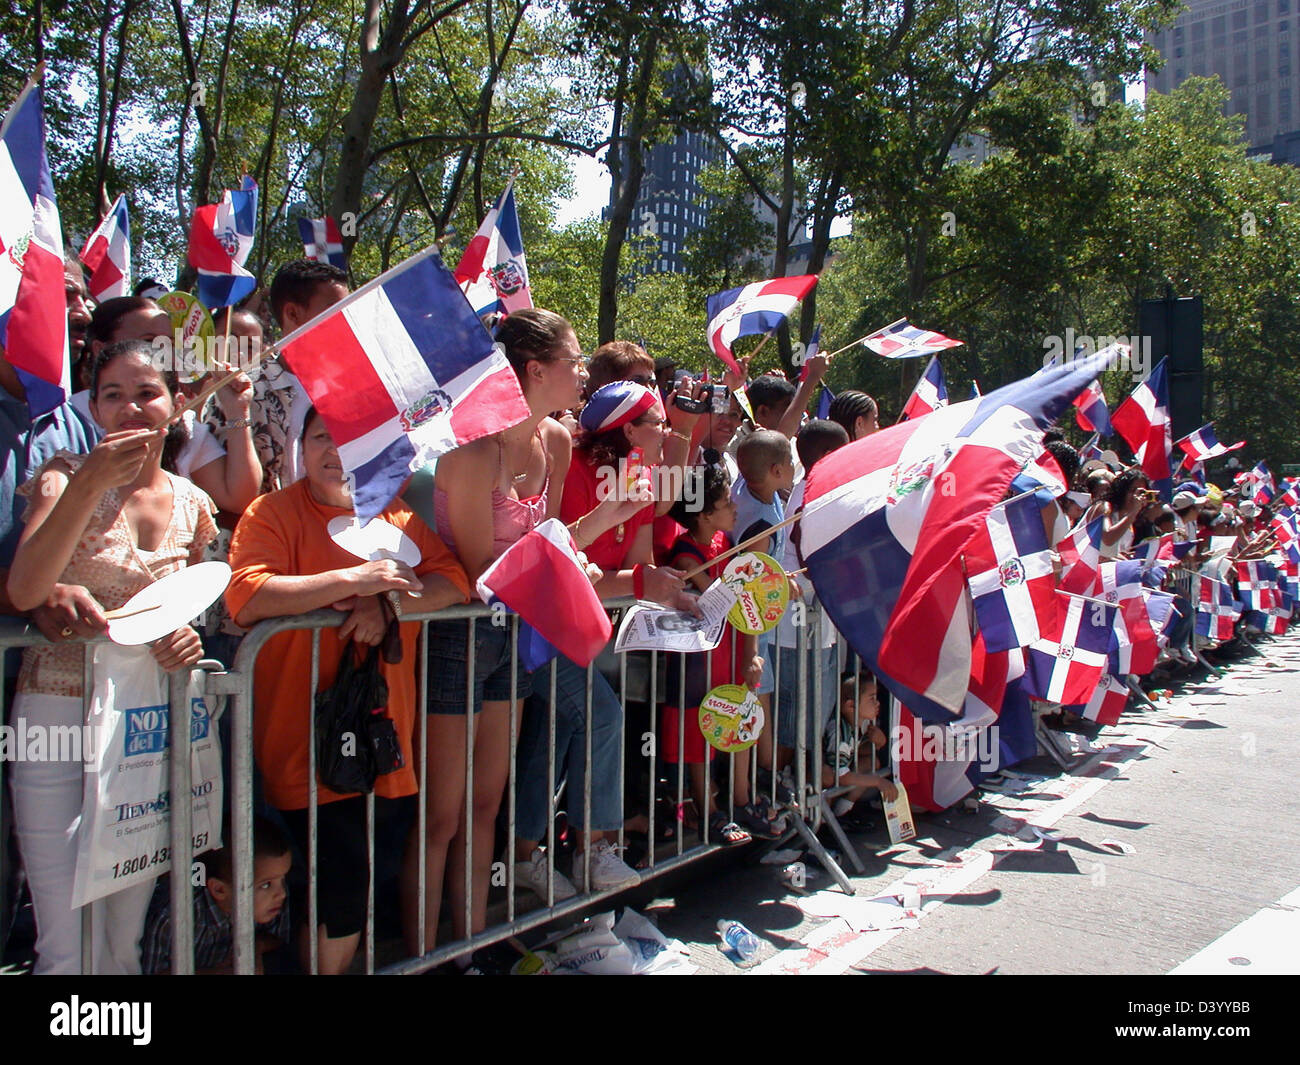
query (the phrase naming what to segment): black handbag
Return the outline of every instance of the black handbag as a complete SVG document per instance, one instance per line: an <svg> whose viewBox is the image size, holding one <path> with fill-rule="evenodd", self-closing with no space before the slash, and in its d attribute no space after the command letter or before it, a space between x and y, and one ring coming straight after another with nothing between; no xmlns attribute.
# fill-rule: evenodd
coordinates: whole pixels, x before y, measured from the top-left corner
<svg viewBox="0 0 1300 1065"><path fill-rule="evenodd" d="M378 647L370 648L359 665L354 645L349 645L343 656L338 673L332 685L315 696L317 774L321 784L333 791L344 794L373 792L377 777L402 768L404 761L393 721L387 714L388 687L380 669Z"/></svg>

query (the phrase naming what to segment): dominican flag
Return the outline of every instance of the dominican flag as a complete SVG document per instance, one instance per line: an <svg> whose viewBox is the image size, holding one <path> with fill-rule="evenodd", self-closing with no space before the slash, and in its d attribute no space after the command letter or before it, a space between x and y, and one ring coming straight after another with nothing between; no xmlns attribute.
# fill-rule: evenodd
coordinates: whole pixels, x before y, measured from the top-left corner
<svg viewBox="0 0 1300 1065"><path fill-rule="evenodd" d="M1099 355L1045 371L974 400L960 402L853 442L823 458L808 475L801 546L813 582L834 623L882 682L918 716L931 721L949 721L961 711L970 673L970 616L962 558L1017 472L1040 453L1042 433L1110 359Z"/></svg>
<svg viewBox="0 0 1300 1065"><path fill-rule="evenodd" d="M1105 522L1104 514L1076 528L1054 547L1062 563L1061 590L1089 596L1100 588L1100 551Z"/></svg>
<svg viewBox="0 0 1300 1065"><path fill-rule="evenodd" d="M125 196L121 194L87 241L79 256L81 261L91 272L88 287L91 298L100 302L112 298L130 295L131 252L129 218Z"/></svg>
<svg viewBox="0 0 1300 1065"><path fill-rule="evenodd" d="M1235 624L1241 613L1241 604L1235 598L1230 587L1224 582L1202 576L1199 582L1200 588L1196 610L1195 630L1198 635L1217 642L1224 642L1233 639Z"/></svg>
<svg viewBox="0 0 1300 1065"><path fill-rule="evenodd" d="M1077 424L1086 432L1092 432L1109 437L1113 432L1104 394L1099 381L1095 379L1072 401L1076 409L1075 415Z"/></svg>
<svg viewBox="0 0 1300 1065"><path fill-rule="evenodd" d="M1272 608L1281 605L1281 594L1277 586L1278 576L1276 568L1263 560L1255 561L1240 561L1236 563L1237 593L1244 610L1261 612L1266 612Z"/></svg>
<svg viewBox="0 0 1300 1065"><path fill-rule="evenodd" d="M937 356L933 356L904 407L900 421L917 418L948 405L948 394L941 366Z"/></svg>
<svg viewBox="0 0 1300 1065"><path fill-rule="evenodd" d="M1246 613L1244 619L1247 624L1253 625L1268 635L1281 635L1286 632L1292 613L1292 607L1288 605L1278 605L1264 612L1251 611Z"/></svg>
<svg viewBox="0 0 1300 1065"><path fill-rule="evenodd" d="M508 548L480 577L476 588L485 603L497 599L521 616L535 631L575 664L587 667L610 640L612 626L600 600L580 564L568 529L557 519L548 519Z"/></svg>
<svg viewBox="0 0 1300 1065"><path fill-rule="evenodd" d="M811 337L800 361L800 370L798 380L801 382L806 378L808 361L815 357L819 353L820 335L821 326L817 325Z"/></svg>
<svg viewBox="0 0 1300 1065"><path fill-rule="evenodd" d="M533 306L526 261L511 179L496 206L489 211L457 264L455 278L478 317L499 311L507 314Z"/></svg>
<svg viewBox="0 0 1300 1065"><path fill-rule="evenodd" d="M30 415L34 418L63 404L70 390L66 300L63 281L64 257L59 215L46 154L42 91L35 79L27 85L0 125L0 344L23 385Z"/></svg>
<svg viewBox="0 0 1300 1065"><path fill-rule="evenodd" d="M319 219L298 218L298 225L304 248L304 257L310 260L328 263L340 269L346 269L346 262L340 230L332 216Z"/></svg>
<svg viewBox="0 0 1300 1065"><path fill-rule="evenodd" d="M220 202L196 208L192 219L188 257L189 262L198 272L198 299L208 308L234 305L250 295L256 289L256 279L244 266L253 243L257 214L258 187L251 177L245 175L239 190L226 190Z"/></svg>
<svg viewBox="0 0 1300 1065"><path fill-rule="evenodd" d="M1103 451L1098 445L1101 434L1095 433L1079 450L1080 466L1090 461L1102 459Z"/></svg>
<svg viewBox="0 0 1300 1065"><path fill-rule="evenodd" d="M1161 496L1167 500L1171 497L1172 479L1171 462L1172 440L1170 427L1169 398L1166 359L1161 359L1149 376L1119 407L1111 419L1113 427L1128 443L1143 471Z"/></svg>
<svg viewBox="0 0 1300 1065"><path fill-rule="evenodd" d="M1056 581L1038 502L1031 494L992 508L982 531L971 542L964 556L966 573L980 631L987 651L998 652L1029 645L1040 636L1040 619L1051 630L1059 604L1055 589Z"/></svg>
<svg viewBox="0 0 1300 1065"><path fill-rule="evenodd" d="M1081 716L1102 725L1115 725L1123 712L1127 708L1130 691L1122 681L1110 674L1103 673L1089 701L1079 709Z"/></svg>
<svg viewBox="0 0 1300 1065"><path fill-rule="evenodd" d="M373 280L288 336L279 347L329 428L345 468L354 480L353 504L363 523L378 514L397 493L411 470L459 446L519 423L530 415L517 376L466 301L433 246Z"/></svg>
<svg viewBox="0 0 1300 1065"><path fill-rule="evenodd" d="M823 385L821 388L816 418L821 419L828 419L832 402L835 398L835 394Z"/></svg>
<svg viewBox="0 0 1300 1065"><path fill-rule="evenodd" d="M1220 443L1213 429L1213 422L1177 441L1176 445L1194 462L1203 462L1229 453L1245 446L1244 440L1229 446Z"/></svg>
<svg viewBox="0 0 1300 1065"><path fill-rule="evenodd" d="M935 331L920 329L909 324L906 319L902 319L864 338L863 344L884 357L893 359L916 357L961 345L965 342L949 338Z"/></svg>
<svg viewBox="0 0 1300 1065"><path fill-rule="evenodd" d="M1154 566L1161 562L1177 563L1197 547L1197 540L1175 542L1173 532L1144 541L1135 548L1134 555L1135 559L1143 564L1144 568Z"/></svg>
<svg viewBox="0 0 1300 1065"><path fill-rule="evenodd" d="M733 341L742 336L771 333L781 326L792 311L817 283L818 275L802 275L757 282L710 296L707 301L707 336L711 350L729 367L739 373L740 367L732 353Z"/></svg>
<svg viewBox="0 0 1300 1065"><path fill-rule="evenodd" d="M1276 496L1274 503L1276 507L1283 507L1290 508L1300 504L1300 492L1295 484L1287 483L1285 490Z"/></svg>
<svg viewBox="0 0 1300 1065"><path fill-rule="evenodd" d="M1141 597L1124 601L1117 614L1113 641L1109 652L1111 672L1118 676L1130 674L1141 676L1149 673L1156 667L1160 652L1168 642L1168 631L1178 616L1173 595L1145 588Z"/></svg>
<svg viewBox="0 0 1300 1065"><path fill-rule="evenodd" d="M1065 705L1086 705L1109 664L1108 658L1116 609L1104 603L1071 596L1061 614L1056 632L1037 641L1026 650L1026 691L1040 699Z"/></svg>

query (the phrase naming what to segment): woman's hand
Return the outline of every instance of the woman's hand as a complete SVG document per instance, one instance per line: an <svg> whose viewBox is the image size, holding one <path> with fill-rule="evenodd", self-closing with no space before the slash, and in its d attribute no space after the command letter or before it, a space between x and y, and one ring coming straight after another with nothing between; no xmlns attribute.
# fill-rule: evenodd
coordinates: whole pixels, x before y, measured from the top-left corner
<svg viewBox="0 0 1300 1065"><path fill-rule="evenodd" d="M397 560L386 559L368 562L343 571L357 596L371 596L392 590L405 591L420 594L423 590L423 584L408 565Z"/></svg>
<svg viewBox="0 0 1300 1065"><path fill-rule="evenodd" d="M253 395L253 383L246 373L241 372L217 392L216 397L223 414L227 419L232 421L245 419L249 417ZM235 368L229 364L220 364L218 372L224 375Z"/></svg>
<svg viewBox="0 0 1300 1065"><path fill-rule="evenodd" d="M645 565L643 571L643 598L697 617L701 616L696 596L689 593L684 582L684 572L669 568Z"/></svg>
<svg viewBox="0 0 1300 1065"><path fill-rule="evenodd" d="M97 487L102 491L127 485L133 482L139 474L148 456L150 446L158 442L166 432L165 428L154 429L124 430L106 435L97 443L72 479Z"/></svg>
<svg viewBox="0 0 1300 1065"><path fill-rule="evenodd" d="M161 668L166 672L173 672L192 666L203 658L203 651L201 641L194 629L187 625L156 641L151 646L151 653Z"/></svg>
<svg viewBox="0 0 1300 1065"><path fill-rule="evenodd" d="M91 638L107 630L107 623L100 605L86 588L80 585L56 584L44 604L32 611L32 621L46 638L53 642L71 638Z"/></svg>
<svg viewBox="0 0 1300 1065"><path fill-rule="evenodd" d="M679 431L689 437L701 415L684 410L677 406L675 399L679 396L694 400L700 399L705 387L704 383L688 377L683 377L677 383L673 391L669 396L665 408L666 417L672 430Z"/></svg>
<svg viewBox="0 0 1300 1065"><path fill-rule="evenodd" d="M382 642L388 626L388 617L376 595L368 595L356 598L348 617L340 628L339 635L340 642L346 642L349 638L362 645L375 646Z"/></svg>

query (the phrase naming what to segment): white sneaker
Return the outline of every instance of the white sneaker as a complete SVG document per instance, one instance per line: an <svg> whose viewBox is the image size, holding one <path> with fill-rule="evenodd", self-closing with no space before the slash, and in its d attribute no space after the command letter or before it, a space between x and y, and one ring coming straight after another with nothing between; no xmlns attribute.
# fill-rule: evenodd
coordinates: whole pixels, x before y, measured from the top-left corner
<svg viewBox="0 0 1300 1065"><path fill-rule="evenodd" d="M576 853L573 862L574 880L585 890L598 891L619 890L638 885L641 880L639 873L621 860L613 847L605 839L595 842L590 854L590 887L585 884L584 877L587 858L582 852Z"/></svg>
<svg viewBox="0 0 1300 1065"><path fill-rule="evenodd" d="M545 853L539 848L534 848L530 860L515 863L514 868L515 882L517 886L530 888L544 903L548 898L548 873ZM553 889L553 898L556 903L575 897L577 892L572 882L557 870L554 870Z"/></svg>

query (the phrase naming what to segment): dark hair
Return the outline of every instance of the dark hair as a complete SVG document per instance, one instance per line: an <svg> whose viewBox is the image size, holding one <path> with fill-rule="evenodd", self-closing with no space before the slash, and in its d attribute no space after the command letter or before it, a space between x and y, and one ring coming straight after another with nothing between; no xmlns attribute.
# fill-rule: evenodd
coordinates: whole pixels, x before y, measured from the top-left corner
<svg viewBox="0 0 1300 1065"><path fill-rule="evenodd" d="M278 826L263 816L255 816L253 823L253 861L262 858L278 858L290 853L290 845L287 838ZM228 846L209 852L205 858L207 879L217 879L229 884L233 882L233 845Z"/></svg>
<svg viewBox="0 0 1300 1065"><path fill-rule="evenodd" d="M811 470L816 463L827 454L849 443L848 431L837 422L824 419L811 419L802 426L796 435L795 445L800 461L806 471Z"/></svg>
<svg viewBox="0 0 1300 1065"><path fill-rule="evenodd" d="M773 430L757 429L738 446L736 458L740 473L749 484L761 483L772 465L790 461L792 451L789 440L782 434Z"/></svg>
<svg viewBox="0 0 1300 1065"><path fill-rule="evenodd" d="M151 277L146 277L137 282L132 291L134 296L139 297L146 291L150 291L156 288L168 288L162 282L155 278Z"/></svg>
<svg viewBox="0 0 1300 1065"><path fill-rule="evenodd" d="M746 389L752 410L757 411L759 407L771 407L790 402L794 397L796 390L794 385L784 378L771 374L763 374L750 383Z"/></svg>
<svg viewBox="0 0 1300 1065"><path fill-rule="evenodd" d="M73 273L80 280L84 295L86 288L85 271L83 265L75 253L70 250L66 250L64 257L64 269L65 273Z"/></svg>
<svg viewBox="0 0 1300 1065"><path fill-rule="evenodd" d="M586 387L588 397L604 385L617 381L628 379L628 374L639 365L651 366L653 372L658 366L653 366L650 357L641 346L631 342L615 340L600 346L593 354L587 367L589 377Z"/></svg>
<svg viewBox="0 0 1300 1065"><path fill-rule="evenodd" d="M711 464L703 466L688 467L685 472L682 497L675 502L669 512L671 517L693 534L696 530L702 517L710 513L729 495L730 479L724 466ZM688 486L699 485L699 491L686 491ZM695 504L688 502L688 497L695 497Z"/></svg>
<svg viewBox="0 0 1300 1065"><path fill-rule="evenodd" d="M98 399L101 375L107 367L122 356L138 356L154 367L170 394L175 397L178 391L178 379L175 371L160 369L154 359L154 347L147 340L131 339L110 344L99 351L92 362L90 392L92 398ZM162 451L161 462L163 468L174 473L176 458L189 440L190 435L183 419L179 419L168 427Z"/></svg>
<svg viewBox="0 0 1300 1065"><path fill-rule="evenodd" d="M1055 426L1051 426L1044 432L1042 440L1044 447L1050 451L1049 445L1056 442L1065 442L1065 435L1063 430Z"/></svg>
<svg viewBox="0 0 1300 1065"><path fill-rule="evenodd" d="M855 390L847 390L835 396L829 407L828 418L842 426L846 431L850 440L854 440L854 425L859 417L869 418L879 412L876 401L866 393Z"/></svg>
<svg viewBox="0 0 1300 1065"><path fill-rule="evenodd" d="M1056 461L1062 470L1067 488L1072 484L1080 464L1078 451L1060 438L1045 442L1045 449Z"/></svg>
<svg viewBox="0 0 1300 1065"><path fill-rule="evenodd" d="M282 265L274 276L268 294L272 312L277 324L283 326L283 311L286 304L291 302L304 306L311 302L316 287L323 284L341 284L347 286L348 280L346 272L332 264L305 259L296 259Z"/></svg>
<svg viewBox="0 0 1300 1065"><path fill-rule="evenodd" d="M876 678L866 667L860 667L857 673L850 672L841 675L840 692L840 703L854 699L860 690L876 684Z"/></svg>
<svg viewBox="0 0 1300 1065"><path fill-rule="evenodd" d="M509 361L521 379L528 361L550 362L565 333L573 331L569 322L558 314L541 308L529 308L510 314L497 328L495 340L501 344Z"/></svg>
<svg viewBox="0 0 1300 1065"><path fill-rule="evenodd" d="M211 312L211 317L215 328L218 333L223 332L226 320L236 315L246 315L258 323L260 329L264 327L260 316L244 303L235 305L227 305L215 308Z"/></svg>
<svg viewBox="0 0 1300 1065"><path fill-rule="evenodd" d="M92 313L90 322L87 329L88 340L110 343L120 321L128 314L141 310L161 310L153 299L137 296L113 297L99 304Z"/></svg>
<svg viewBox="0 0 1300 1065"><path fill-rule="evenodd" d="M1110 483L1108 492L1104 500L1111 505L1113 510L1123 507L1130 490L1135 483L1148 480L1139 468L1128 468L1116 475Z"/></svg>
<svg viewBox="0 0 1300 1065"><path fill-rule="evenodd" d="M317 408L313 405L309 405L305 413L299 438L299 445L304 440L313 421L321 417Z"/></svg>
<svg viewBox="0 0 1300 1065"><path fill-rule="evenodd" d="M574 448L583 455L587 462L598 469L606 466L615 467L620 459L626 458L633 446L623 430L623 425L600 432L580 431L575 440ZM638 424L642 419L638 418L627 424Z"/></svg>

